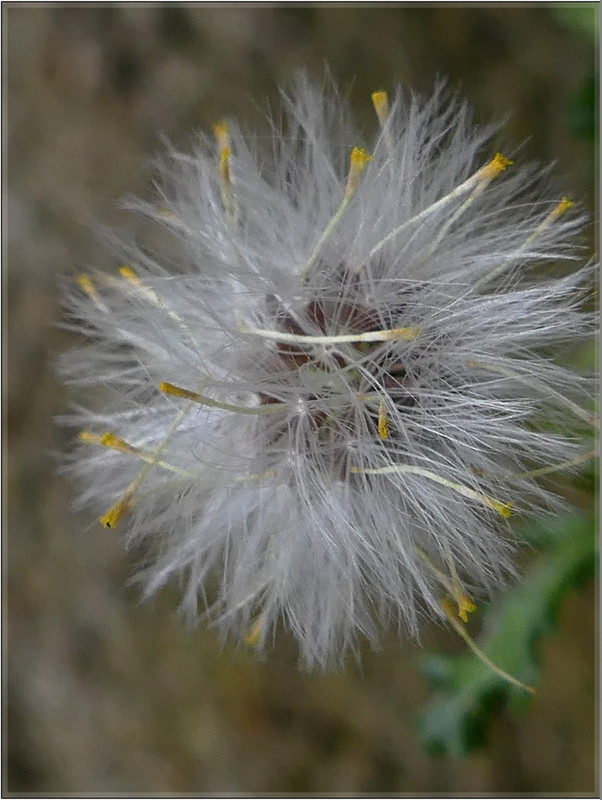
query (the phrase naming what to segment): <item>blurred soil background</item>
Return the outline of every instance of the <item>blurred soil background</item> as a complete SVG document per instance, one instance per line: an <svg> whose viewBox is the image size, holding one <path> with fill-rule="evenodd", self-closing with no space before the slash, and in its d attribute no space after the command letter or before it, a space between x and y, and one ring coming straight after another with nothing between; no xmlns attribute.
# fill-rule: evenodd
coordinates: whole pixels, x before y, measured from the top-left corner
<svg viewBox="0 0 602 800"><path fill-rule="evenodd" d="M133 231L137 223L119 209L119 199L130 193L147 196L151 193L152 159L161 149L161 134L186 150L194 132L225 116L236 116L251 127L264 125L262 109L278 106L277 89L301 65L320 78L326 61L368 120L370 91L400 82L427 92L438 74L447 76L473 104L480 121L509 117L507 142L526 142L523 157L558 162L557 172L567 177L562 190L595 210L594 142L579 136L570 114L571 105L595 70L596 41L583 29L594 24L598 4L581 5L573 24L548 5L388 6L383 7L27 4L3 3L5 188L4 351L5 468L4 793L14 795L347 793L352 794L596 794L596 586L590 581L562 604L558 626L539 648L544 669L536 697L523 717L497 716L487 746L466 760L430 757L421 751L413 728L416 715L430 693L418 667L421 648L388 635L380 653L367 652L340 674L310 675L298 672L294 646L284 635L265 661L222 645L211 630L187 630L177 615L177 590L165 591L152 605L139 605L137 590L127 583L134 573L134 556L122 553L118 533L104 531L94 520L71 513L72 487L55 475L51 452L67 448L70 434L52 424L69 402L53 373L53 360L71 338L55 326L61 317L58 279L93 265L116 270L114 256L100 248L91 230L96 221ZM452 632L426 628L422 645L429 650L462 651ZM592 500L577 493L576 498L584 507Z"/></svg>

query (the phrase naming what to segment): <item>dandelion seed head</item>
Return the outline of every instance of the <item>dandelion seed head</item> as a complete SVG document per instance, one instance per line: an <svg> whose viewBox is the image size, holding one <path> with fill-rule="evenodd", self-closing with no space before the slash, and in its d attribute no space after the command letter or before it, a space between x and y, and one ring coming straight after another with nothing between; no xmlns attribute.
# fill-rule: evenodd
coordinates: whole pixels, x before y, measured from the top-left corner
<svg viewBox="0 0 602 800"><path fill-rule="evenodd" d="M97 509L104 525L124 531L127 544L145 544L149 556L141 574L148 596L175 578L184 586L183 611L193 617L204 615L225 633L258 648L268 645L281 622L294 633L307 666L338 663L365 636L375 645L385 625L396 624L416 636L423 618L443 618L441 596L453 596L461 620L475 607L470 597L489 591L513 574L510 514L554 510L560 501L536 473L553 465L575 468L581 457L580 430L588 421L589 382L553 359L554 349L590 336L595 322L581 307L592 283L592 264L573 268L583 259L577 235L585 220L568 199L550 196L545 172L495 151L493 126L475 127L468 108L437 86L430 98L375 92L372 98L379 126L373 141L362 141L347 103L332 87L320 88L302 76L284 97L285 123L274 125L266 148L231 123L219 122L190 155L169 151L155 200L131 206L173 236L173 251L165 259L134 245L120 245L127 262L110 274L81 275L66 293L71 325L87 342L65 354L61 366L65 379L77 388L79 402L67 420L82 431L67 467L80 483L80 505ZM562 434L544 423L562 420Z"/></svg>

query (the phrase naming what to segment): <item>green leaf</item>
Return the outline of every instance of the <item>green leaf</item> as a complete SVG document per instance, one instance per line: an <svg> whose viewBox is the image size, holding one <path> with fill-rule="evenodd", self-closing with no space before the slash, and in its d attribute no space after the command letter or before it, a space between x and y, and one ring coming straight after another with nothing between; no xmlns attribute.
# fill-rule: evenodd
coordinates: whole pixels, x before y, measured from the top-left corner
<svg viewBox="0 0 602 800"><path fill-rule="evenodd" d="M478 643L481 650L500 667L527 684L533 685L537 680L539 669L536 646L538 639L554 627L557 610L562 599L583 577L593 573L597 560L597 526L592 518L571 515L546 524L535 524L520 532L524 540L536 546L546 546L547 552L538 558L521 583L505 595L501 601L488 607L483 619L483 629L489 631L487 637ZM436 694L420 715L418 722L419 735L424 749L433 755L446 753L455 757L463 757L485 741L487 723L493 712L504 703L514 712L524 709L532 697L505 681L471 653L458 656L430 655L423 660L422 668Z"/></svg>
<svg viewBox="0 0 602 800"><path fill-rule="evenodd" d="M556 3L552 10L558 22L564 26L596 43L599 37L598 3L584 3L575 2L571 3Z"/></svg>
<svg viewBox="0 0 602 800"><path fill-rule="evenodd" d="M599 95L599 77L598 73L592 73L583 83L578 91L571 100L568 109L568 123L572 135L595 142L598 138L598 126L597 99Z"/></svg>

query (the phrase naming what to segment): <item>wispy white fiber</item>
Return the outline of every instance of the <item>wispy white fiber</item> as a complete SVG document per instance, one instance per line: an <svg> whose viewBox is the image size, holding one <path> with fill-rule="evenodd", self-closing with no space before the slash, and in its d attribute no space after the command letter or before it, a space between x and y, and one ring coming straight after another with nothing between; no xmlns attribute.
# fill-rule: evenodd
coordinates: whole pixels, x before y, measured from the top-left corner
<svg viewBox="0 0 602 800"><path fill-rule="evenodd" d="M520 154L495 154L493 127L475 127L469 109L438 86L428 99L397 91L390 100L381 92L372 97L380 124L375 138L366 142L355 128L347 101L331 86L317 87L302 75L283 97L285 115L266 138L245 136L235 124L218 124L213 137L201 137L192 156L168 152L154 201L130 205L174 236L165 258L125 243L113 273L81 275L67 291L68 325L86 340L63 357L61 368L78 399L67 421L81 430L67 469L79 481L81 506L95 508L105 525L123 530L128 546L144 544L148 555L141 574L150 595L175 578L183 587L183 609L192 619L204 614L225 633L260 647L269 644L280 623L293 632L306 665L338 663L366 635L375 645L384 626L396 624L415 636L423 617L445 618L439 601L450 592L462 617L468 602L512 575L511 516L558 509L551 472L577 468L592 447L591 384L557 361L560 348L592 335L595 318L582 310L594 279L594 267L585 260L579 235L586 218L567 200L550 192L547 172L521 162Z"/></svg>

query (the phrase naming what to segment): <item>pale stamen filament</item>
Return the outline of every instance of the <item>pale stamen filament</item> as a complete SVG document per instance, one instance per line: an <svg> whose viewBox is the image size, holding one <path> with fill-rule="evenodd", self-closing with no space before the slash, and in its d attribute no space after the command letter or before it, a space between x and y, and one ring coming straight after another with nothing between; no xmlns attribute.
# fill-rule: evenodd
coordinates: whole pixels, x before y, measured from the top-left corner
<svg viewBox="0 0 602 800"><path fill-rule="evenodd" d="M161 382L159 386L160 391L173 396L183 398L198 404L243 414L256 415L268 415L282 412L287 410L288 406L284 403L271 403L254 407L242 406L221 402L202 394L182 388L166 382Z"/></svg>
<svg viewBox="0 0 602 800"><path fill-rule="evenodd" d="M305 281L325 242L332 233L344 214L346 209L355 193L361 176L367 164L372 158L364 148L354 147L350 157L350 165L345 192L340 206L320 237L312 252L300 277L301 281Z"/></svg>
<svg viewBox="0 0 602 800"><path fill-rule="evenodd" d="M429 258L435 251L444 239L448 232L455 223L484 191L499 173L492 170L489 174L485 176L479 184L475 188L470 196L460 206L452 215L448 221L442 226L437 235L433 244L424 258ZM506 159L508 165L512 164Z"/></svg>
<svg viewBox="0 0 602 800"><path fill-rule="evenodd" d="M468 614L476 610L476 606L465 592L457 572L452 552L447 540L443 540L445 555L445 559L449 569L453 587L452 597L455 599L458 606L458 615L463 622L467 622L468 618Z"/></svg>
<svg viewBox="0 0 602 800"><path fill-rule="evenodd" d="M449 562L451 579L447 575L437 568L423 550L415 546L414 550L426 564L457 604L457 616L465 622L467 622L468 614L476 610L476 606L464 590L462 586L454 566L453 561Z"/></svg>
<svg viewBox="0 0 602 800"><path fill-rule="evenodd" d="M478 288L489 282L507 269L508 267L515 259L519 255L556 220L563 216L566 211L575 204L564 196L561 201L545 218L542 222L514 253L512 257L478 280L474 285Z"/></svg>
<svg viewBox="0 0 602 800"><path fill-rule="evenodd" d="M309 335L295 334L278 331L247 327L239 322L239 331L251 334L273 341L299 345L301 346L310 344L325 345L344 343L373 342L382 342L394 340L413 340L420 334L420 327L408 327L360 333L344 334L330 336L322 335Z"/></svg>
<svg viewBox="0 0 602 800"><path fill-rule="evenodd" d="M76 276L76 281L81 290L90 298L99 309L105 313L107 313L108 309L104 302L102 301L94 284L89 275L83 273Z"/></svg>
<svg viewBox="0 0 602 800"><path fill-rule="evenodd" d="M232 189L231 162L232 152L229 128L227 121L222 121L217 123L213 126L213 130L219 149L219 154L220 158L219 165L222 199L226 216L229 222L233 224L236 220L236 212Z"/></svg>
<svg viewBox="0 0 602 800"><path fill-rule="evenodd" d="M462 624L456 619L453 607L446 598L439 603L442 609L451 625L466 643L477 658L496 674L504 680L522 690L534 695L536 693L534 688L520 681L497 665L481 650L470 636Z"/></svg>
<svg viewBox="0 0 602 800"><path fill-rule="evenodd" d="M155 464L164 469L189 478L196 478L195 474L180 468L164 461L157 459L153 453L136 447L111 433L108 432L102 435L94 434L87 431L83 431L78 435L81 441L88 444L94 444L104 446L122 453L132 455L150 464Z"/></svg>
<svg viewBox="0 0 602 800"><path fill-rule="evenodd" d="M198 475L157 458L156 454L136 447L109 432L102 435L95 434L88 431L82 431L79 436L80 440L85 443L103 446L121 453L132 455L146 462L151 467L155 465L188 479L197 479ZM126 514L131 508L134 497L144 477L148 474L148 469L144 474L139 475L128 487L122 497L100 520L103 525L108 528L115 527L120 518ZM252 474L233 477L229 475L229 480L235 483L245 482L249 480L257 480L276 477L276 470L269 470L260 474Z"/></svg>
<svg viewBox="0 0 602 800"><path fill-rule="evenodd" d="M390 133L388 129L389 111L388 97L386 91L377 91L372 93L371 98L381 128L384 133L386 146L389 152L391 152L393 148L393 142Z"/></svg>
<svg viewBox="0 0 602 800"><path fill-rule="evenodd" d="M557 471L584 463L599 457L599 447L578 456L570 460L549 466L517 474L509 474L504 476L505 481L518 478L529 478L536 477L552 473Z"/></svg>
<svg viewBox="0 0 602 800"><path fill-rule="evenodd" d="M476 500L497 512L505 518L510 517L513 504L499 501L461 484L449 480L423 467L404 464L400 464L377 468L366 468L354 466L349 467L351 473L380 475L391 474L412 474L419 475L449 488L467 498Z"/></svg>
<svg viewBox="0 0 602 800"><path fill-rule="evenodd" d="M177 414L162 440L154 451L152 460L145 465L138 476L127 488L121 499L100 519L101 524L108 528L114 528L118 522L130 509L135 494L146 478L152 469L157 463L165 449L170 439L193 407L191 403L187 403L185 407Z"/></svg>
<svg viewBox="0 0 602 800"><path fill-rule="evenodd" d="M513 162L498 153L494 158L448 194L394 229L375 245L364 260L356 269L357 272L391 241L404 230L416 224L436 212L442 209L455 199L464 196L483 183L487 184L502 171Z"/></svg>
<svg viewBox="0 0 602 800"><path fill-rule="evenodd" d="M127 281L134 289L138 293L156 307L163 310L182 327L186 327L181 317L174 312L170 310L158 294L154 290L147 286L146 287L133 269L127 265L123 265L119 270L121 277Z"/></svg>

